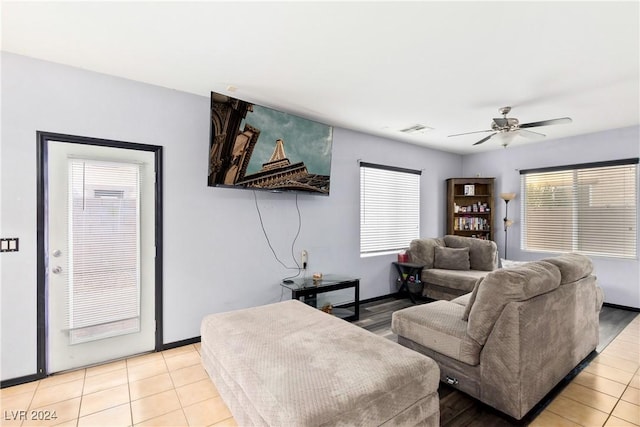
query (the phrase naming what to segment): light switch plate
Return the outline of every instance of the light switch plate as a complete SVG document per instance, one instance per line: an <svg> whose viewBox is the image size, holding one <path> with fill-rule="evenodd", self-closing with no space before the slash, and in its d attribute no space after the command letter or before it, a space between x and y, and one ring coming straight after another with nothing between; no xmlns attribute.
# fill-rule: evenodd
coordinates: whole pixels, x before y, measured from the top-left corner
<svg viewBox="0 0 640 427"><path fill-rule="evenodd" d="M0 252L17 252L19 249L19 238L0 238Z"/></svg>

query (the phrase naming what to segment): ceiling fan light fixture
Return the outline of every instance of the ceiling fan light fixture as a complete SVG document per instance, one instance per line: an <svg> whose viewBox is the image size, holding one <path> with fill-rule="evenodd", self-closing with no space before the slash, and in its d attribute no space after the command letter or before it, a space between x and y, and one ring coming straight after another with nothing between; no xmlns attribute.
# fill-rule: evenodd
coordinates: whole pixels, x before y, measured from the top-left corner
<svg viewBox="0 0 640 427"><path fill-rule="evenodd" d="M513 140L517 134L508 130L504 130L502 131L497 133L496 137L500 142L502 146L506 148Z"/></svg>
<svg viewBox="0 0 640 427"><path fill-rule="evenodd" d="M519 126L519 120L515 118L494 118L491 126L493 130L500 131L509 131L517 129Z"/></svg>
<svg viewBox="0 0 640 427"><path fill-rule="evenodd" d="M491 123L491 129L485 130L468 132L449 135L449 137L489 132L493 132L490 136L484 137L472 145L479 145L487 141L496 134L501 141L501 145L506 148L511 142L514 136L519 135L532 139L544 138L546 135L536 132L525 130L526 128L530 128L544 126L567 123L571 123L572 119L568 117L546 120L535 122L520 124L519 120L515 118L508 118L507 115L511 110L511 106L503 107L498 110L503 116L502 118L494 118Z"/></svg>

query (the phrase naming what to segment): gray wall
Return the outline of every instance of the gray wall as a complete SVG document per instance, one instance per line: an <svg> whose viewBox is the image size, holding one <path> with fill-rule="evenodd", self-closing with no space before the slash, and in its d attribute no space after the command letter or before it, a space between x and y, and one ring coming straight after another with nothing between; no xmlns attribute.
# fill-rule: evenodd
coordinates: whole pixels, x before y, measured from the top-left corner
<svg viewBox="0 0 640 427"><path fill-rule="evenodd" d="M503 192L518 192L517 198L509 204L509 218L516 221L508 232L508 257L517 260L535 260L554 255L550 253L529 252L520 250L521 236L520 169L528 169L640 157L640 126L626 128L520 146L515 142L506 149L473 155L463 156L463 173L467 176L483 175L496 177L496 194ZM605 302L631 307L640 308L640 263L638 259L628 260L599 257L592 257L598 281L605 293ZM500 249L500 254L504 257L504 232L501 228L494 234ZM498 221L504 217L505 202L497 198L496 203Z"/></svg>
<svg viewBox="0 0 640 427"><path fill-rule="evenodd" d="M2 53L2 124L0 154L0 227L2 237L20 237L20 252L0 254L1 354L1 380L34 374L36 370L36 130L159 145L164 146L164 342L168 343L199 336L200 319L206 314L268 303L291 297L279 285L280 279L290 273L275 261L265 241L256 212L253 192L206 187L209 128L209 98L193 95L15 55ZM423 206L421 229L424 236L442 235L444 228L444 179L462 173L462 156L436 151L338 128L334 132L331 193L330 197L299 195L298 202L302 217L302 229L296 245L296 256L302 248L309 251L309 270L353 275L361 278L361 298L368 298L388 294L395 290L390 265L393 255L364 258L359 257L359 159L369 162L423 169L421 202ZM257 196L268 234L277 254L291 266L291 244L297 230L298 219L294 195L259 192Z"/></svg>
<svg viewBox="0 0 640 427"><path fill-rule="evenodd" d="M36 369L36 130L159 145L164 146L164 255L164 343L168 343L199 336L199 322L205 314L269 303L289 296L278 284L281 278L290 273L274 260L261 231L252 192L206 187L210 99L11 54L2 53L0 176L0 228L2 237L20 237L20 252L0 254L0 363L2 380L34 374ZM331 197L300 195L298 201L302 216L302 229L296 245L296 256L302 248L309 251L309 270L353 275L361 278L361 297L368 298L393 293L395 276L390 267L393 255L364 258L359 257L359 160L424 170L421 183L421 236L442 236L444 229L444 179L451 177L478 174L497 177L497 191L519 191L519 175L514 169L639 156L638 127L568 139L468 156L450 154L338 128L334 132ZM291 266L291 242L296 233L298 221L294 194L256 193L267 231L277 254ZM638 261L595 259L597 272L608 302L640 308L638 284L640 272ZM535 260L540 254L520 253L518 223L510 231L510 258ZM518 220L519 205L518 198L510 208L511 216ZM503 204L499 201L496 216L501 219ZM501 243L502 232L495 233Z"/></svg>

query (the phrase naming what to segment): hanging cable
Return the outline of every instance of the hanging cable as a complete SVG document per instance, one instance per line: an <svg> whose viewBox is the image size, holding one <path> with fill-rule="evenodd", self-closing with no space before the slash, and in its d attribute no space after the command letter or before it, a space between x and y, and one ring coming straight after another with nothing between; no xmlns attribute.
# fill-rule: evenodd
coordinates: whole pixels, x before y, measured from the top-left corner
<svg viewBox="0 0 640 427"><path fill-rule="evenodd" d="M298 195L296 194L295 200L298 217L298 227L297 232L292 242L291 249L292 256L297 267L288 267L277 255L272 245L265 227L262 215L258 204L257 195L255 190L253 190L254 200L255 205L258 215L261 227L262 230L268 245L276 261L282 265L285 269L290 270L297 270L296 274L292 276L286 277L282 280L285 280L295 278L300 275L301 269L295 257L294 250L295 244L300 233L301 229L301 215L298 203Z"/></svg>

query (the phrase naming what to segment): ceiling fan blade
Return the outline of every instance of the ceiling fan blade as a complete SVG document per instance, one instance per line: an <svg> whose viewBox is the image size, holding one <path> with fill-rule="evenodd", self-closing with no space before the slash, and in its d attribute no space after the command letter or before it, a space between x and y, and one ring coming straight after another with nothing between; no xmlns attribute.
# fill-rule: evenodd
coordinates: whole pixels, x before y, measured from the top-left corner
<svg viewBox="0 0 640 427"><path fill-rule="evenodd" d="M517 134L526 138L533 139L541 139L546 137L546 135L541 133L535 132L529 130L521 129L516 130Z"/></svg>
<svg viewBox="0 0 640 427"><path fill-rule="evenodd" d="M558 124L571 123L572 119L568 117L563 117L565 118L560 118L535 122L528 123L524 124L522 124L518 127L522 128L526 128L542 126L553 125Z"/></svg>
<svg viewBox="0 0 640 427"><path fill-rule="evenodd" d="M506 118L494 118L493 120L496 125L501 128L507 127L509 124L508 119Z"/></svg>
<svg viewBox="0 0 640 427"><path fill-rule="evenodd" d="M491 138L492 136L496 135L497 132L494 132L494 133L488 136L473 144L475 147L475 145L479 145L485 142Z"/></svg>
<svg viewBox="0 0 640 427"><path fill-rule="evenodd" d="M493 132L493 130L481 130L483 131L478 131L463 133L458 134L448 135L448 137L452 137L465 135L478 133Z"/></svg>

